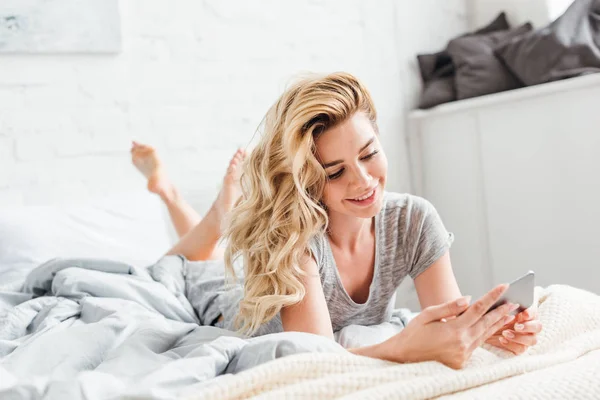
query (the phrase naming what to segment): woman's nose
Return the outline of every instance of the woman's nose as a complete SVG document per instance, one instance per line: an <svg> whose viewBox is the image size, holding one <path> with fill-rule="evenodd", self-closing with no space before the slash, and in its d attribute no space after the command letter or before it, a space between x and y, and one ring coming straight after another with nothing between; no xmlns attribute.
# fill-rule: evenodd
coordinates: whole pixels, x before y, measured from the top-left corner
<svg viewBox="0 0 600 400"><path fill-rule="evenodd" d="M372 178L367 169L363 166L358 166L355 170L354 178L354 182L357 187L366 189L370 186Z"/></svg>

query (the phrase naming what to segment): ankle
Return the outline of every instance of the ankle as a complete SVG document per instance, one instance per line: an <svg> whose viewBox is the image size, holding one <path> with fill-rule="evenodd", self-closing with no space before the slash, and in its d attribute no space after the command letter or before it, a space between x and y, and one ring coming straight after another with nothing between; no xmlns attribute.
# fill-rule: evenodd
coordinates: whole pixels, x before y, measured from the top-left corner
<svg viewBox="0 0 600 400"><path fill-rule="evenodd" d="M204 217L209 225L211 226L213 234L219 238L221 238L224 218L225 217L220 207L215 203L213 203L208 211Z"/></svg>
<svg viewBox="0 0 600 400"><path fill-rule="evenodd" d="M178 190L173 186L172 185L168 185L157 193L163 202L168 205L176 203L180 200L180 194Z"/></svg>

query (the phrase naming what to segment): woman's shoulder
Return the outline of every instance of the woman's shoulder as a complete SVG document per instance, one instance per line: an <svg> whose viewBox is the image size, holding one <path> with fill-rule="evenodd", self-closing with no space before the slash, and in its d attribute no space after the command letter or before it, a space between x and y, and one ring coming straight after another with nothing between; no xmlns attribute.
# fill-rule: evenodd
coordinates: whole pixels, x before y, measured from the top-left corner
<svg viewBox="0 0 600 400"><path fill-rule="evenodd" d="M324 244L325 246L324 239L325 239L323 234L315 234L309 242L309 250L317 265L321 265L323 261L324 253Z"/></svg>

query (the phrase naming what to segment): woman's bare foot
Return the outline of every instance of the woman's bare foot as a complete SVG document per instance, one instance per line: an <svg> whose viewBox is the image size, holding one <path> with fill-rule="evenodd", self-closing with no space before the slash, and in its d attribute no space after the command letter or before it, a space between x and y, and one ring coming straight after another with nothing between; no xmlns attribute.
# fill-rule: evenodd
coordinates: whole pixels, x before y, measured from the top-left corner
<svg viewBox="0 0 600 400"><path fill-rule="evenodd" d="M227 214L233 207L241 193L240 184L239 182L242 168L241 167L242 163L246 156L246 153L244 149L238 149L231 159L225 175L223 179L223 184L217 197L210 210L214 211L219 222L220 225Z"/></svg>
<svg viewBox="0 0 600 400"><path fill-rule="evenodd" d="M151 146L143 144L133 141L131 150L132 162L137 169L148 179L147 187L150 192L157 194L163 198L168 197L173 190L173 187L165 172L163 165L155 149Z"/></svg>

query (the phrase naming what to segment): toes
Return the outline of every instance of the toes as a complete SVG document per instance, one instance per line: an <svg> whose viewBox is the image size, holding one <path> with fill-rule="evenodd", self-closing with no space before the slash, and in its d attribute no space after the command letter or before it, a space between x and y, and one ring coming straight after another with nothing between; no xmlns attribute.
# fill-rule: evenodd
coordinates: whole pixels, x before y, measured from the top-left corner
<svg viewBox="0 0 600 400"><path fill-rule="evenodd" d="M153 147L149 145L142 143L134 141L132 141L132 148L139 149L153 149Z"/></svg>
<svg viewBox="0 0 600 400"><path fill-rule="evenodd" d="M239 149L234 155L230 162L230 167L234 167L238 165L237 164L243 160L243 157Z"/></svg>
<svg viewBox="0 0 600 400"><path fill-rule="evenodd" d="M140 151L149 149L153 149L153 147L145 144L134 141L132 141L132 144L131 151Z"/></svg>
<svg viewBox="0 0 600 400"><path fill-rule="evenodd" d="M246 153L245 150L240 148L240 149L237 150L234 156L234 159L237 161L241 161L246 157Z"/></svg>

